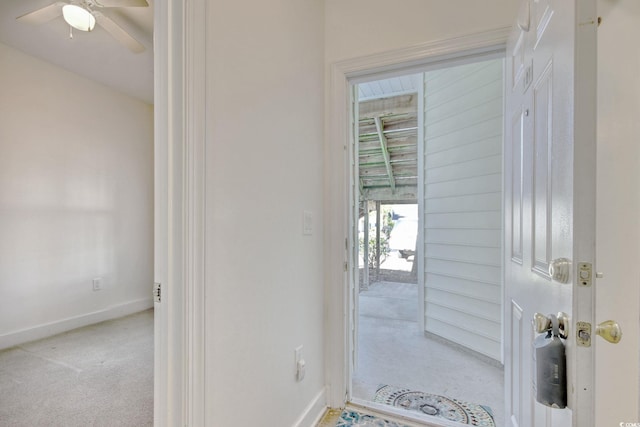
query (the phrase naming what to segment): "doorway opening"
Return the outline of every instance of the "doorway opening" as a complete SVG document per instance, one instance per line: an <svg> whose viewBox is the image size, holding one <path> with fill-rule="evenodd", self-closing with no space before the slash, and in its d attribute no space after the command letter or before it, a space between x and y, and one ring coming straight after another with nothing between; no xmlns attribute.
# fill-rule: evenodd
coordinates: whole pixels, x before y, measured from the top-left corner
<svg viewBox="0 0 640 427"><path fill-rule="evenodd" d="M473 425L501 426L504 418L503 332L502 211L503 58L494 55L427 68L417 73L385 78L375 77L353 85L352 192L354 247L358 268L352 276L352 332L350 401L364 406L405 411L410 418L446 423L452 421Z"/></svg>
<svg viewBox="0 0 640 427"><path fill-rule="evenodd" d="M135 11L119 10L110 22L125 40L133 34L147 49L134 54L105 31L77 35L71 45L57 31L64 22L59 3L48 5L8 1L0 6L3 24L0 39L0 55L3 59L2 112L0 126L3 130L0 165L3 175L0 196L1 272L0 283L0 425L149 425L153 424L154 388L154 314L151 290L154 262L154 142L153 75L153 7L140 7ZM98 55L80 66L77 58ZM38 37L21 37L32 32L36 23ZM47 49L41 49L41 42L47 40Z"/></svg>

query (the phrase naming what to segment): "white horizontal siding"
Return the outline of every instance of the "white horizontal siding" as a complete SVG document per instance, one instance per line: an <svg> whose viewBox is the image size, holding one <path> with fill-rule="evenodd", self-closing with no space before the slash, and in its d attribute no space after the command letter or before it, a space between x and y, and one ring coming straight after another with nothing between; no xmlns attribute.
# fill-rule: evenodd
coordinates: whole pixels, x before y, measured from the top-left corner
<svg viewBox="0 0 640 427"><path fill-rule="evenodd" d="M429 289L445 291L453 294L465 296L479 300L494 302L499 301L501 297L501 286L490 283L484 283L475 278L465 278L453 276L449 274L443 275L436 273L427 273L426 279L430 281Z"/></svg>
<svg viewBox="0 0 640 427"><path fill-rule="evenodd" d="M502 125L502 117L495 117L490 119L476 123L460 123L458 128L447 133L436 135L426 135L430 140L430 152L436 152L441 150L464 145L483 139L497 136L501 138L502 132L500 128Z"/></svg>
<svg viewBox="0 0 640 427"><path fill-rule="evenodd" d="M480 212L467 212L445 213L431 213L426 215L427 220L432 228L443 228L482 229L495 229L500 230L501 224L500 217L496 215L496 211L482 211Z"/></svg>
<svg viewBox="0 0 640 427"><path fill-rule="evenodd" d="M484 104L478 105L472 108L458 110L457 114L449 116L440 116L435 114L436 111L431 114L433 117L429 118L429 113L427 113L427 119L431 120L427 129L427 137L431 136L435 137L447 135L458 130L461 125L472 126L493 119L502 117L502 98L496 98ZM465 122L460 122L460 115L465 115Z"/></svg>
<svg viewBox="0 0 640 427"><path fill-rule="evenodd" d="M456 304L452 304L453 299L451 295L447 293L442 293L432 292L434 301L430 301L427 305L427 311L429 307L439 307L438 311L438 317L435 312L430 312L427 321L431 318L435 318L440 321L446 322L452 326L457 326L469 332L474 332L487 338L494 339L500 336L500 319L492 319L490 315L491 307L490 303L481 301L471 300L466 301L462 298L455 299Z"/></svg>
<svg viewBox="0 0 640 427"><path fill-rule="evenodd" d="M425 327L427 332L433 333L495 359L500 360L502 284L501 276L502 204L502 60L493 60L425 73L424 152L424 239Z"/></svg>
<svg viewBox="0 0 640 427"><path fill-rule="evenodd" d="M446 321L432 317L426 318L426 331L446 338L451 341L457 343L496 360L500 360L500 341L496 341L493 337L488 337L476 331L470 331L465 329L460 325L453 325Z"/></svg>
<svg viewBox="0 0 640 427"><path fill-rule="evenodd" d="M427 110L427 114L435 113L435 109L439 110L438 115L442 117L447 117L457 115L460 111L482 106L487 100L496 99L501 99L501 95L496 96L497 91L501 91L501 79L494 76L495 80L480 86L467 88L460 86L456 87L459 93L451 93L444 90L439 94L430 93L430 104Z"/></svg>
<svg viewBox="0 0 640 427"><path fill-rule="evenodd" d="M502 148L502 142L500 136L494 136L486 139L476 140L469 144L463 146L453 147L436 152L430 152L426 160L428 160L427 168L436 168L449 165L453 165L501 154Z"/></svg>
<svg viewBox="0 0 640 427"><path fill-rule="evenodd" d="M502 175L500 172L496 172L478 176L463 178L459 178L447 181L435 182L426 185L425 190L425 196L432 199L455 196L459 196L482 193L501 185Z"/></svg>
<svg viewBox="0 0 640 427"><path fill-rule="evenodd" d="M429 105L425 105L425 111L432 111L437 108L446 114L445 105L458 103L461 98L468 97L468 101L463 105L476 105L497 96L501 98L502 86L502 60L465 65L461 67L455 67L456 71L452 68L445 73L440 74L437 78L430 78L428 72L426 78L427 86L431 88L429 95Z"/></svg>
<svg viewBox="0 0 640 427"><path fill-rule="evenodd" d="M489 154L483 157L433 168L427 168L426 173L426 186L435 183L467 178L478 177L491 174L500 173L502 166L502 155Z"/></svg>
<svg viewBox="0 0 640 427"><path fill-rule="evenodd" d="M443 275L447 275L479 281L498 285L500 282L500 266L486 265L478 263L472 263L438 259L434 258L430 258L426 264L427 271Z"/></svg>
<svg viewBox="0 0 640 427"><path fill-rule="evenodd" d="M446 197L442 197L427 199L431 202L426 204L425 211L427 214L440 212L442 213L471 212L496 211L496 202L500 207L501 199L501 193L499 190L493 192Z"/></svg>
<svg viewBox="0 0 640 427"><path fill-rule="evenodd" d="M446 300L443 304L435 303L430 303L431 311L431 317L444 321L448 321L454 315L462 328L468 331L472 331L489 338L500 334L500 319L492 319L476 312L472 313L458 307L451 307L447 305Z"/></svg>
<svg viewBox="0 0 640 427"><path fill-rule="evenodd" d="M427 228L425 232L425 242L427 245L435 243L440 244L457 245L496 248L501 248L501 232L498 230L474 230L452 229L429 229Z"/></svg>
<svg viewBox="0 0 640 427"><path fill-rule="evenodd" d="M500 259L501 252L499 247L494 248L486 247L463 246L459 246L448 244L443 244L431 243L426 248L426 257L432 258L445 259L470 262L471 263L478 263L488 265L500 265L500 263L496 263L496 259Z"/></svg>

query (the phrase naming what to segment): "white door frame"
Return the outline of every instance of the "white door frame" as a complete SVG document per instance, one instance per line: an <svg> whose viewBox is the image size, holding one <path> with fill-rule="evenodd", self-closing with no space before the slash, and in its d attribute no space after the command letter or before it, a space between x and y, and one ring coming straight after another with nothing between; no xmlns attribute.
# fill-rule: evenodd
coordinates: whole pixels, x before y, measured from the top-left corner
<svg viewBox="0 0 640 427"><path fill-rule="evenodd" d="M425 65L434 66L443 62L450 64L458 59L465 60L494 51L504 51L510 28L500 28L495 30L427 43L416 46L338 62L330 65L326 109L327 125L325 147L325 248L326 324L325 348L326 368L326 380L328 387L328 405L334 408L343 407L347 399L349 360L349 271L358 265L348 265L349 257L344 244L353 245L349 230L349 132L350 108L348 95L350 84L365 80L372 75L397 75L423 70Z"/></svg>
<svg viewBox="0 0 640 427"><path fill-rule="evenodd" d="M168 0L154 4L154 70L155 220L154 281L162 284L161 301L155 303L154 426L206 425L204 372L205 318L204 302L205 282L204 254L205 216L205 172L204 155L206 136L206 0Z"/></svg>

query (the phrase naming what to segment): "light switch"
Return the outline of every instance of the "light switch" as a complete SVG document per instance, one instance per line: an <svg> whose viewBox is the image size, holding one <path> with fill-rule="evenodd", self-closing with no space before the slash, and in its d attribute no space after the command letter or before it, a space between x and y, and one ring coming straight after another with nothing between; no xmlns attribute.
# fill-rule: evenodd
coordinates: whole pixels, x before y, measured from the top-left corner
<svg viewBox="0 0 640 427"><path fill-rule="evenodd" d="M305 211L307 210L303 211L303 235L312 235L313 229L313 215L311 211Z"/></svg>

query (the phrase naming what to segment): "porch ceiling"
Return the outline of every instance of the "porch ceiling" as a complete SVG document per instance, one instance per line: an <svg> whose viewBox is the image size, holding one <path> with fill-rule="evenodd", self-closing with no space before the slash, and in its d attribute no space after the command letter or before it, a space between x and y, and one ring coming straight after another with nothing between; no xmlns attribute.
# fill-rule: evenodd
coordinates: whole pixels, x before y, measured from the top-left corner
<svg viewBox="0 0 640 427"><path fill-rule="evenodd" d="M359 180L361 200L396 201L416 200L417 194L417 166L418 162L417 139L417 93L366 101L359 103Z"/></svg>

